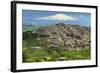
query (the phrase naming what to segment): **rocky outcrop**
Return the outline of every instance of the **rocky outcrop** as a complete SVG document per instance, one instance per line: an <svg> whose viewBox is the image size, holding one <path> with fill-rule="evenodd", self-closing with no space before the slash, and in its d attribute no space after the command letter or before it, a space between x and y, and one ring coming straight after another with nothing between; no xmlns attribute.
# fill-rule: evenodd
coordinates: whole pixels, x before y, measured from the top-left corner
<svg viewBox="0 0 100 73"><path fill-rule="evenodd" d="M63 49L75 49L79 48L77 49L81 48L79 49L86 48L91 48L91 44L90 46L91 42L91 34L90 36L91 31L90 27L87 27L81 26L77 24L68 24L61 23L53 25L43 27L38 29L37 32L37 33L45 35L48 35L50 37L47 37L47 42L51 44L52 45L59 45L57 46L61 45L65 48Z"/></svg>

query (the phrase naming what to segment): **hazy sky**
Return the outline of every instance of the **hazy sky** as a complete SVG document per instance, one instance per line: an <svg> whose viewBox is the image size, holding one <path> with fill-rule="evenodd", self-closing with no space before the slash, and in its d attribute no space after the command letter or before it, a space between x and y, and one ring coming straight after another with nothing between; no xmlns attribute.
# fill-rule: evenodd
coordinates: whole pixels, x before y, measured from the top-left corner
<svg viewBox="0 0 100 73"><path fill-rule="evenodd" d="M48 11L43 11L29 10L23 10L22 13L22 20L23 24L28 24L41 25L42 26L43 25L47 25L59 23L72 24L79 24L83 26L90 26L91 24L91 14L89 13L83 13L69 12L62 12Z"/></svg>

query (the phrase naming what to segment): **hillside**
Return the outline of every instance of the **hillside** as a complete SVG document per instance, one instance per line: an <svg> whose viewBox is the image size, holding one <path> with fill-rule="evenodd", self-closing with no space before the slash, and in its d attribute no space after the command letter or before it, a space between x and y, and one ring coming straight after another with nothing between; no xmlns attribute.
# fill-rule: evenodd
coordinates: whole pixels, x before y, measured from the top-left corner
<svg viewBox="0 0 100 73"><path fill-rule="evenodd" d="M27 29L32 28L31 30L25 31L23 33L23 45L22 49L23 53L23 62L36 62L53 61L59 61L76 60L90 59L91 57L91 39L90 35L91 31L90 27L82 26L81 26L77 24L68 24L60 23L58 24L46 26L41 26L37 28L34 28L32 26L27 27Z"/></svg>
<svg viewBox="0 0 100 73"><path fill-rule="evenodd" d="M64 46L64 49L70 49L81 48L79 49L84 48L91 48L90 43L91 45L91 41L90 38L91 40L90 33L91 33L90 29L91 31L90 27L82 26L81 26L77 24L70 24L58 23L60 24L51 25L40 28L35 32L42 35L47 35L50 37L46 37L48 43L52 44L50 45L55 45L59 46L60 45Z"/></svg>

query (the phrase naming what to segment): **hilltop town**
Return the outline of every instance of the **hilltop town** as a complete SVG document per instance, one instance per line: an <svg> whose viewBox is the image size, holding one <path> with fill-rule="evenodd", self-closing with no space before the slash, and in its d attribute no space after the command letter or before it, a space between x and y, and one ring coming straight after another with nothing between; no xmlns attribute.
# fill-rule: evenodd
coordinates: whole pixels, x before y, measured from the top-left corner
<svg viewBox="0 0 100 73"><path fill-rule="evenodd" d="M23 30L23 50L22 48L23 52L23 62L34 62L55 61L75 60L86 59L90 59L91 57L91 52L90 54L91 46L91 28L86 26L81 26L78 24L69 24L59 23L57 24L45 26L36 27L34 26L30 26L28 25L23 28L24 32Z"/></svg>
<svg viewBox="0 0 100 73"><path fill-rule="evenodd" d="M81 26L77 24L68 24L61 23L53 25L43 27L38 29L36 32L39 34L44 35L48 35L48 37L46 37L47 41L48 42L53 45L57 46L58 44L58 46L62 44L63 44L64 49L72 49L79 48L77 49L87 48L91 48L91 36L90 35L91 31L90 27L82 26Z"/></svg>

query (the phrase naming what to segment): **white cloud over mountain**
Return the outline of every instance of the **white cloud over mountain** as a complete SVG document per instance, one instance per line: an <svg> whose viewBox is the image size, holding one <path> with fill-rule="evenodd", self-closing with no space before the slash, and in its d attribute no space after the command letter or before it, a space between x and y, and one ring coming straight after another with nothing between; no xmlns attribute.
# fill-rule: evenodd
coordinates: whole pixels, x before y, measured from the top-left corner
<svg viewBox="0 0 100 73"><path fill-rule="evenodd" d="M47 20L54 20L67 21L74 20L78 20L78 18L77 18L63 14L57 14L53 15L44 17L42 17L36 19Z"/></svg>

